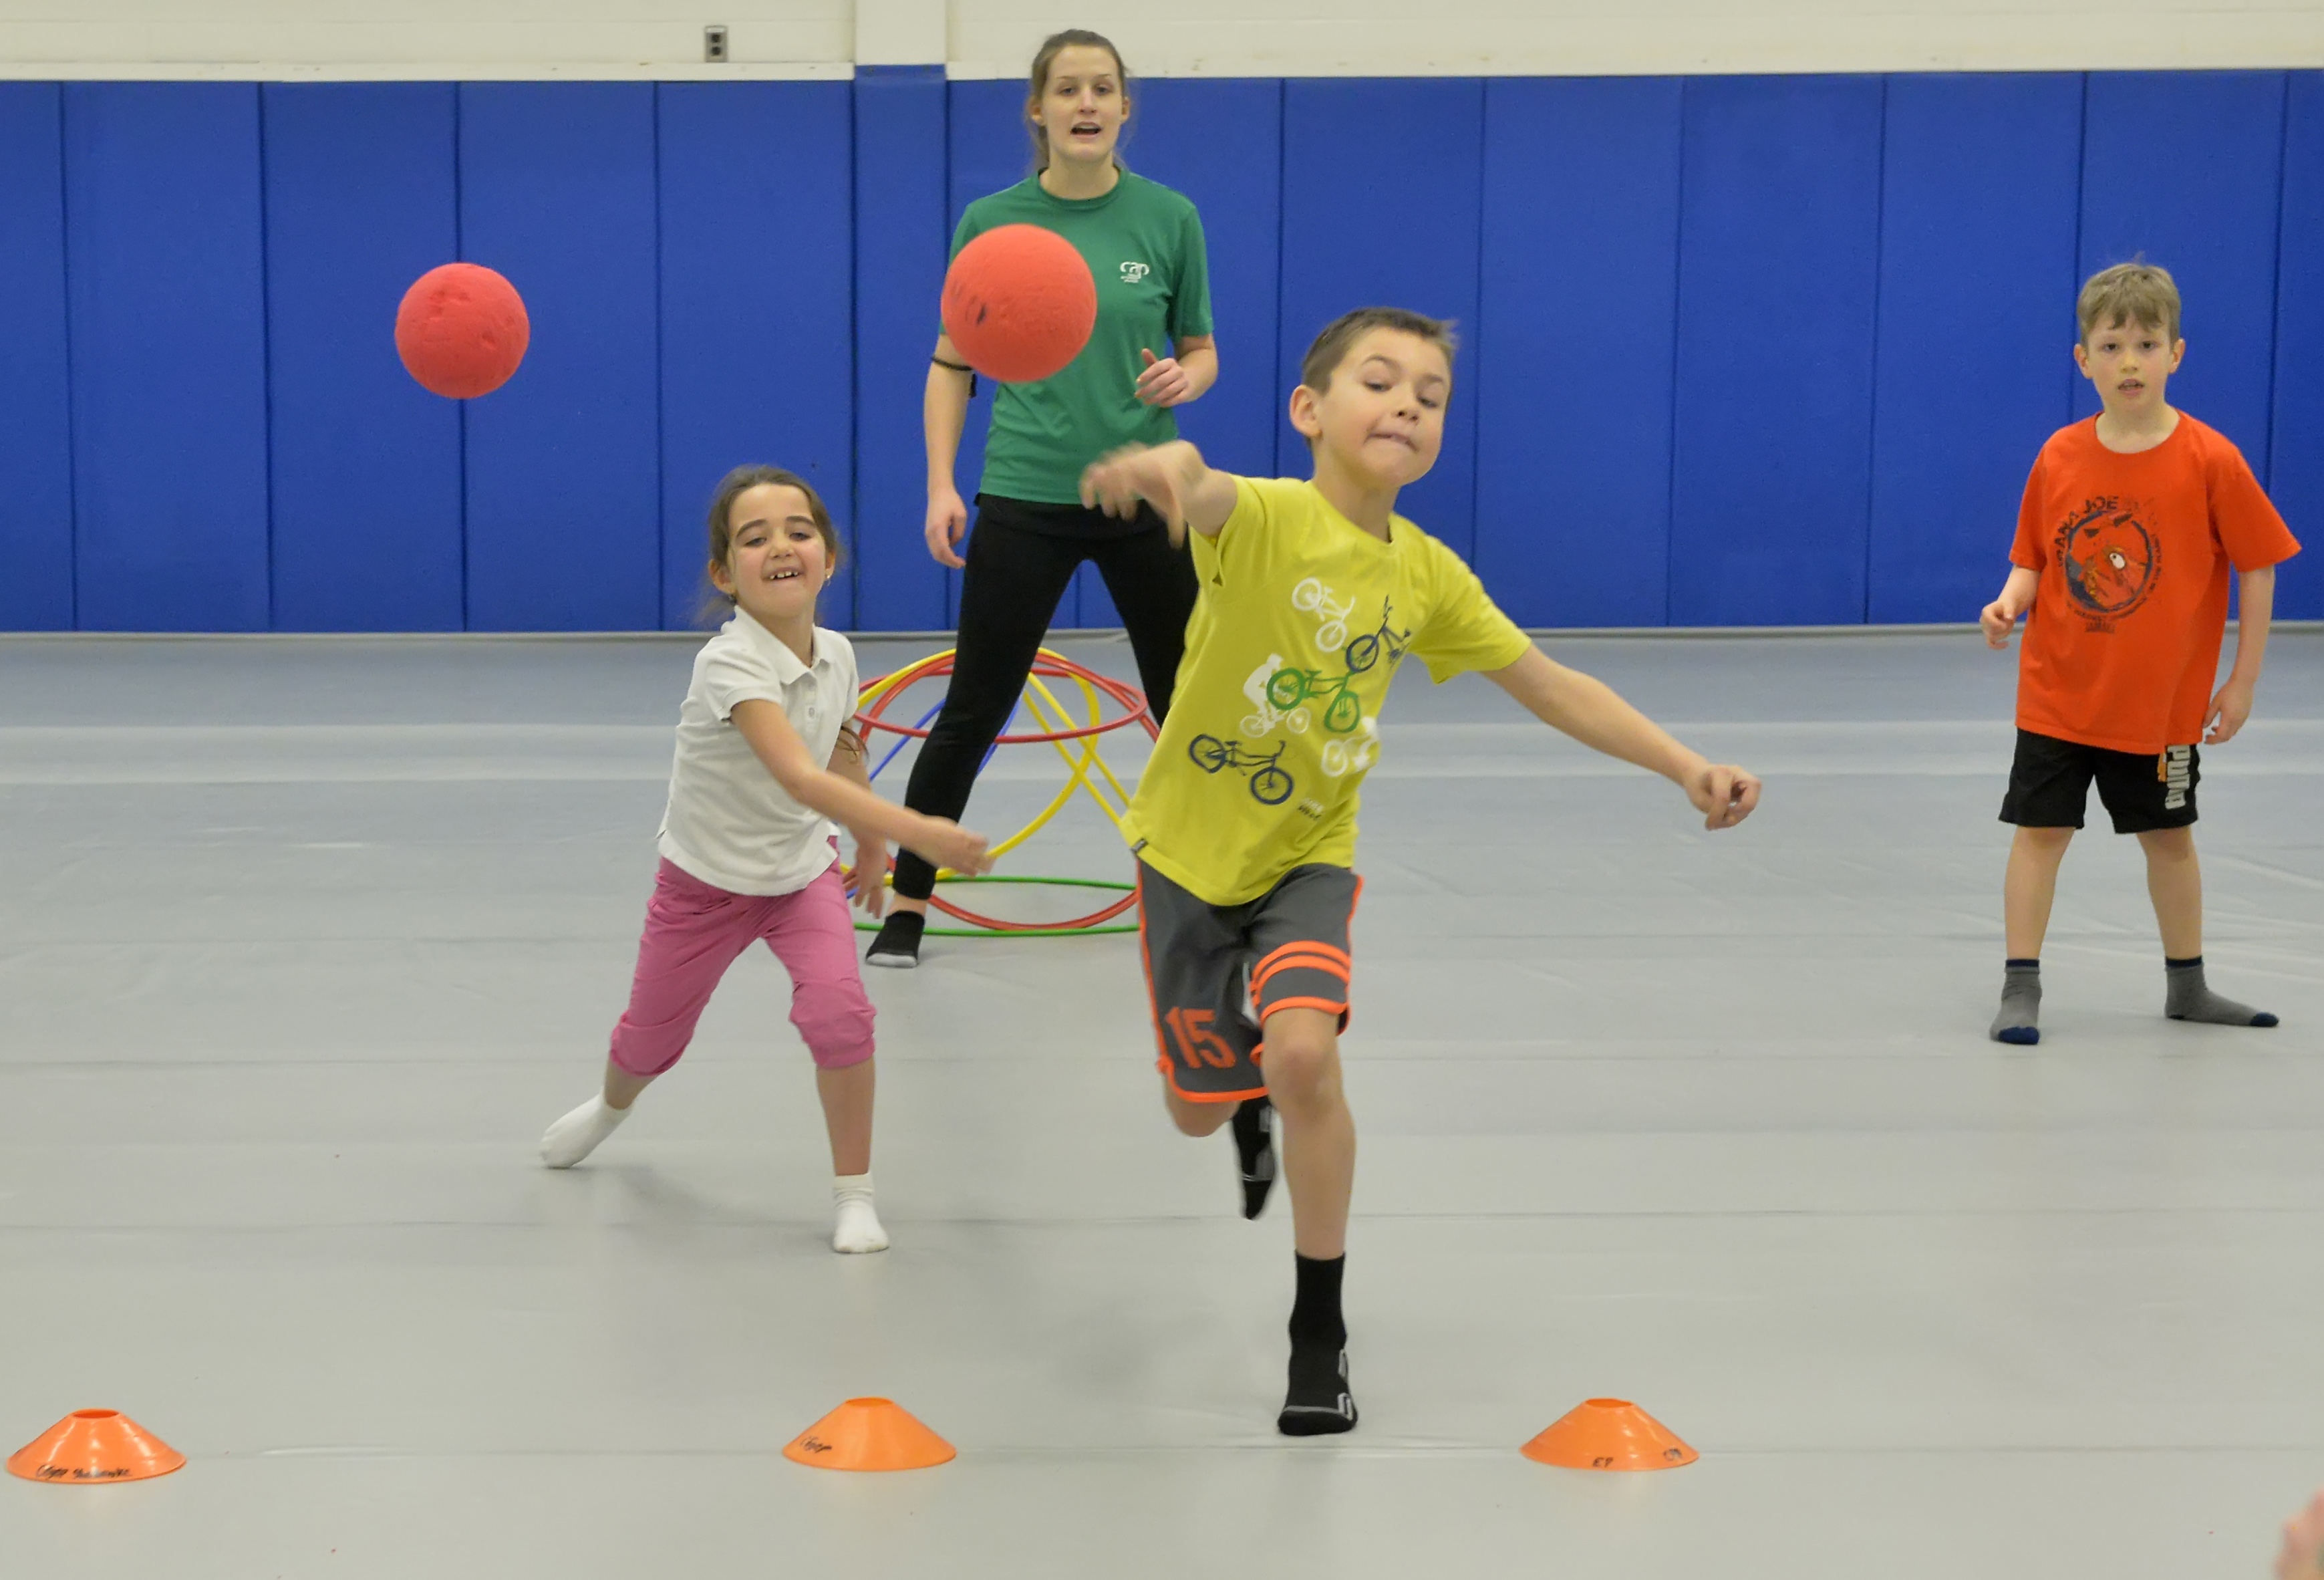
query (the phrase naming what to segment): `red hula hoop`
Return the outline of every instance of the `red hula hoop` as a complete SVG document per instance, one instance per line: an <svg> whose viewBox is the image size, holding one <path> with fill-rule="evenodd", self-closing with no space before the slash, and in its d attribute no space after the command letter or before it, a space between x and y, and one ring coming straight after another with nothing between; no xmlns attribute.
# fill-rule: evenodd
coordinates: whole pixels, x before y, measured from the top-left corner
<svg viewBox="0 0 2324 1580"><path fill-rule="evenodd" d="M1068 659L1038 658L1029 674L1046 679L1087 681L1125 710L1119 717L1065 731L1002 735L995 745L1047 744L1087 738L1136 724L1142 725L1151 740L1158 738L1159 729L1152 718L1148 699L1140 689L1098 673ZM1123 914L1138 901L1135 890L1111 905L1082 918L1061 921L1025 922L986 917L932 894L930 903L945 914L970 925L1001 932L1074 930L1101 926ZM952 674L954 657L947 653L903 671L909 679L886 690L857 716L862 726L925 740L930 731L888 721L883 716L890 703L921 679ZM883 674L862 684L867 690L890 678Z"/></svg>

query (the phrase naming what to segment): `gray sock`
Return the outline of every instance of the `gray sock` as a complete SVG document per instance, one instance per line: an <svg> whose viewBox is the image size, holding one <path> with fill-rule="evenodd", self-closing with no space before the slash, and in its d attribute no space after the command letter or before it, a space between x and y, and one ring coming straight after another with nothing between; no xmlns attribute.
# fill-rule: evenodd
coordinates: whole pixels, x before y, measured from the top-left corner
<svg viewBox="0 0 2324 1580"><path fill-rule="evenodd" d="M2265 1028L2278 1025L2277 1016L2219 996L2208 989L2201 956L2184 960L2166 960L2166 1015L2170 1019L2212 1024Z"/></svg>
<svg viewBox="0 0 2324 1580"><path fill-rule="evenodd" d="M2039 1043L2038 1014L2042 993L2038 959L2013 959L2006 962L2000 1008L1988 1031L1994 1040L2016 1045L2034 1045Z"/></svg>

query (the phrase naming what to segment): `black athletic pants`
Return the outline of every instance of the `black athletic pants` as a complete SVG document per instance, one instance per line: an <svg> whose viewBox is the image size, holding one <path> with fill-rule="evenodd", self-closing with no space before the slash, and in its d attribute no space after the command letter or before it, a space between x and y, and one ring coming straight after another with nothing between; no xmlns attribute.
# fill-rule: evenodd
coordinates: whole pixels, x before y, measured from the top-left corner
<svg viewBox="0 0 2324 1580"><path fill-rule="evenodd" d="M923 814L958 819L967 805L979 768L1017 704L1059 602L1082 562L1093 559L1126 627L1144 690L1157 724L1167 714L1198 587L1189 550L1170 548L1166 526L1149 507L1142 507L1133 530L1096 512L980 495L962 579L957 651L945 701L915 762L905 796L906 806ZM934 868L916 853L899 851L894 892L907 898L926 899L934 890Z"/></svg>

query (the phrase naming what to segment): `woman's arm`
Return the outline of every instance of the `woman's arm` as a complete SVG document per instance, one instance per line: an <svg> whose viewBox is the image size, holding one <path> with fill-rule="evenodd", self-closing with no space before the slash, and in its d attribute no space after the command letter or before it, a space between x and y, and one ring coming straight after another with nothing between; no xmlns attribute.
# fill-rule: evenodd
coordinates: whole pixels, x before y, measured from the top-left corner
<svg viewBox="0 0 2324 1580"><path fill-rule="evenodd" d="M1183 337L1176 341L1173 358L1157 360L1150 348L1141 348L1146 365L1138 380L1136 392L1140 402L1151 406L1168 407L1187 403L1200 398L1217 381L1218 363L1214 335Z"/></svg>
<svg viewBox="0 0 2324 1580"><path fill-rule="evenodd" d="M1757 804L1761 788L1758 780L1738 767L1713 764L1671 736L1600 680L1554 663L1537 647L1531 647L1514 663L1489 673L1488 677L1541 720L1591 749L1656 772L1680 785L1712 829L1732 827L1748 816Z"/></svg>
<svg viewBox="0 0 2324 1580"><path fill-rule="evenodd" d="M933 354L924 396L924 434L927 465L927 513L924 530L930 554L940 563L958 569L965 564L956 549L966 527L966 506L957 490L954 469L970 401L973 375L964 370L966 364L947 337L940 333Z"/></svg>
<svg viewBox="0 0 2324 1580"><path fill-rule="evenodd" d="M985 840L946 819L930 818L885 800L868 788L817 764L778 703L755 698L734 705L732 721L782 789L802 805L856 831L884 837L918 852L935 864L965 873L982 873L991 867Z"/></svg>

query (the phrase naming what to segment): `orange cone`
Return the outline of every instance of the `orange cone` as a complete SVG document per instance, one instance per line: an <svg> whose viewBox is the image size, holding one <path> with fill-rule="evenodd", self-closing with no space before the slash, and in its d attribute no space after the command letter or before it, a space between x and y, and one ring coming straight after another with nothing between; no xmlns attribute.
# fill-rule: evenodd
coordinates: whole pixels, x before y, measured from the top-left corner
<svg viewBox="0 0 2324 1580"><path fill-rule="evenodd" d="M927 1468L954 1459L955 1448L898 1405L884 1398L858 1398L846 1400L784 1449L786 1458L820 1468L857 1471L891 1471Z"/></svg>
<svg viewBox="0 0 2324 1580"><path fill-rule="evenodd" d="M10 1474L42 1483L86 1484L138 1480L165 1475L185 1465L186 1458L125 1416L111 1409L87 1409L74 1411L5 1462Z"/></svg>
<svg viewBox="0 0 2324 1580"><path fill-rule="evenodd" d="M1700 1456L1695 1451L1643 1409L1628 1400L1605 1398L1588 1400L1525 1445L1520 1452L1537 1462L1568 1468L1627 1471L1668 1469L1692 1463Z"/></svg>

